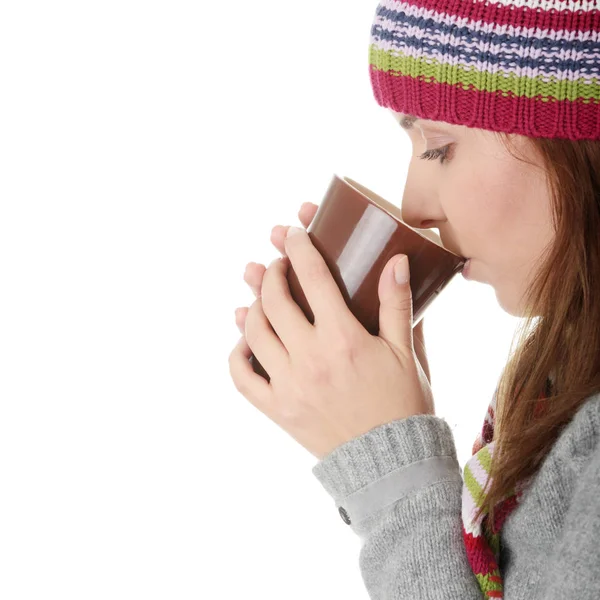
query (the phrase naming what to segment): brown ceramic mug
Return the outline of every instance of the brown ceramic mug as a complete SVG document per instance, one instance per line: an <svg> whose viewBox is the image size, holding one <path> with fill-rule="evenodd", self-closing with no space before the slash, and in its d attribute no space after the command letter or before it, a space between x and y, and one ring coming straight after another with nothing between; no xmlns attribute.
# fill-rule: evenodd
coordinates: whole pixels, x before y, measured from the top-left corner
<svg viewBox="0 0 600 600"><path fill-rule="evenodd" d="M455 275L461 271L466 260L443 247L440 238L432 231L412 228L402 221L400 209L350 178L334 175L315 216L307 230L313 244L323 257L350 310L370 334L379 335L379 310L378 283L385 266L394 255L403 254L408 256L413 306L413 327L421 320L425 311ZM314 324L314 315L308 303L292 265L289 265L287 276L291 296L303 311L310 323ZM250 359L254 371L270 381L269 376L254 356Z"/></svg>

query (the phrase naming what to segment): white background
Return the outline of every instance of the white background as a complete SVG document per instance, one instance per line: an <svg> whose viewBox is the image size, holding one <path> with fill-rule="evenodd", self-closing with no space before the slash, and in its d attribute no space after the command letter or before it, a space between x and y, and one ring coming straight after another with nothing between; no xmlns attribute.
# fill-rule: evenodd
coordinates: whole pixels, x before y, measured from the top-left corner
<svg viewBox="0 0 600 600"><path fill-rule="evenodd" d="M409 139L373 97L368 76L368 38L377 3L309 0L302 3L260 2L111 1L4 2L0 11L0 597L4 600L255 598L295 600L368 597L358 568L359 541L340 518L331 499L310 472L317 460L240 395L229 377L228 356L239 337L233 310L255 301L242 276L249 261L267 264L280 253L268 241L274 224L299 224L296 213L304 200L319 203L334 173L350 176L400 206L410 151ZM492 287L456 277L426 314L425 327L437 412L453 426L461 467L468 457L507 355L517 320L501 312Z"/></svg>

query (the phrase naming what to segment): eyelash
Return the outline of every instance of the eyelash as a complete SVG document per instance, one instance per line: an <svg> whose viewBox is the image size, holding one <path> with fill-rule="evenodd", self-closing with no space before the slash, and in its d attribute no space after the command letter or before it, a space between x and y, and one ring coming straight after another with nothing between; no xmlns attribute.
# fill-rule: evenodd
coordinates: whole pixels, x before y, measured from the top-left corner
<svg viewBox="0 0 600 600"><path fill-rule="evenodd" d="M431 160L440 159L440 164L443 164L445 160L448 160L448 155L451 145L451 143L441 148L429 150L425 151L422 155L419 156L420 159Z"/></svg>

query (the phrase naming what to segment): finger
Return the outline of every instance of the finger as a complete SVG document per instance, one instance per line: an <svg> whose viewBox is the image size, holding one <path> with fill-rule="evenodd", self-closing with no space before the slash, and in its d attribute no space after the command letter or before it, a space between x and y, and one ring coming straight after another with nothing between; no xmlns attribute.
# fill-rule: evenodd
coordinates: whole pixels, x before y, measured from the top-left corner
<svg viewBox="0 0 600 600"><path fill-rule="evenodd" d="M268 267L263 278L262 293L262 307L267 319L286 348L289 354L294 354L295 348L306 346L309 342L309 336L314 335L314 327L308 320L305 314L292 297L287 279L288 264L277 258Z"/></svg>
<svg viewBox="0 0 600 600"><path fill-rule="evenodd" d="M424 319L423 317L419 322L413 329L413 340L419 340L422 345L424 345L423 327Z"/></svg>
<svg viewBox="0 0 600 600"><path fill-rule="evenodd" d="M290 360L288 351L273 329L262 308L263 298L258 298L249 309L245 321L245 335L246 341L256 358L272 378L284 375L289 371Z"/></svg>
<svg viewBox="0 0 600 600"><path fill-rule="evenodd" d="M334 329L351 327L356 324L357 320L349 310L341 291L333 277L323 257L313 244L309 234L306 230L299 229L297 233L286 238L285 242L287 253L306 299L315 317L314 327L320 326ZM263 282L263 294L265 293Z"/></svg>
<svg viewBox="0 0 600 600"><path fill-rule="evenodd" d="M261 264L251 262L246 267L244 278L245 282L249 285L256 297L260 297L263 277L266 270L265 266Z"/></svg>
<svg viewBox="0 0 600 600"><path fill-rule="evenodd" d="M307 202L302 204L298 214L300 222L301 222L305 229L308 229L314 218L319 207L318 205ZM273 228L271 235L271 240L272 242L282 255L286 255L284 242L289 226L284 226L278 225Z"/></svg>
<svg viewBox="0 0 600 600"><path fill-rule="evenodd" d="M289 226L276 225L272 230L271 237L271 241L280 253L285 256L286 254L284 244L285 237L289 228Z"/></svg>
<svg viewBox="0 0 600 600"><path fill-rule="evenodd" d="M245 333L245 321L247 316L248 310L246 306L241 308L237 308L235 312L235 321L238 328L241 334L244 335Z"/></svg>
<svg viewBox="0 0 600 600"><path fill-rule="evenodd" d="M244 337L241 337L229 357L229 367L230 375L237 390L243 395L256 407L260 410L267 405L272 394L272 389L269 383L261 376L254 372L252 365L249 360L252 355L252 351L248 345Z"/></svg>
<svg viewBox="0 0 600 600"><path fill-rule="evenodd" d="M304 227L307 229L314 218L319 207L318 205L310 202L306 202L302 204L298 214L299 219Z"/></svg>
<svg viewBox="0 0 600 600"><path fill-rule="evenodd" d="M427 355L426 347L424 338L423 329L424 318L419 321L419 322L413 329L413 342L416 356L431 386L431 378Z"/></svg>

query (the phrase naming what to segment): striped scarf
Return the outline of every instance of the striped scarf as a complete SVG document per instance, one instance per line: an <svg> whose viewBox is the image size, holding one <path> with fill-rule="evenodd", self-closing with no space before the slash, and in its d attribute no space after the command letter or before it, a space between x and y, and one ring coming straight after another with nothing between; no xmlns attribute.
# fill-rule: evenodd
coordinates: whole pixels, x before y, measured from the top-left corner
<svg viewBox="0 0 600 600"><path fill-rule="evenodd" d="M500 531L505 520L518 504L531 478L519 483L510 495L494 507L494 534L489 530L487 509L483 511L480 519L475 519L475 513L485 498L483 489L488 478L495 445L493 441L496 403L496 393L494 393L491 403L488 407L481 432L476 439L472 449L472 456L467 462L463 472L464 478L462 497L462 533L469 562L485 598L503 598L503 581L498 564L500 552ZM545 391L540 395L539 400L550 395L552 380L548 377ZM534 413L536 417L542 405L538 404Z"/></svg>

